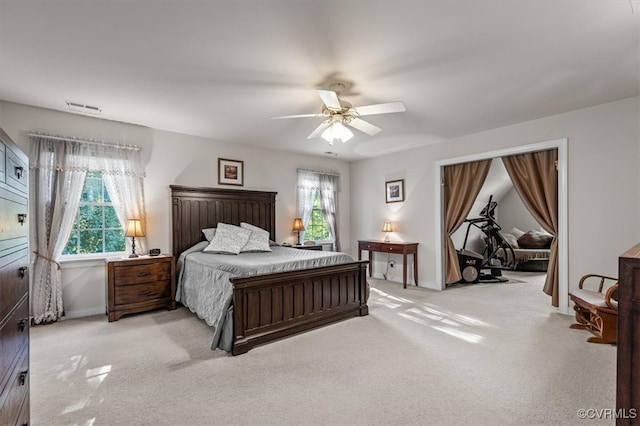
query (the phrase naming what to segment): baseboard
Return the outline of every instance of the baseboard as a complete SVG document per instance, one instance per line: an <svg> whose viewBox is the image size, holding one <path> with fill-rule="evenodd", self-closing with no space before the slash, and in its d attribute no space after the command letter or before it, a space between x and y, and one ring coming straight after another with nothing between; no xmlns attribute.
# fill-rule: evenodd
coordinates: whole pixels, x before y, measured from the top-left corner
<svg viewBox="0 0 640 426"><path fill-rule="evenodd" d="M65 315L64 315L63 319L71 319L91 316L105 314L105 307L97 308L83 309L84 310L65 311Z"/></svg>
<svg viewBox="0 0 640 426"><path fill-rule="evenodd" d="M441 285L434 282L423 281L419 281L418 286L421 288L425 288L440 291L442 291L442 289Z"/></svg>

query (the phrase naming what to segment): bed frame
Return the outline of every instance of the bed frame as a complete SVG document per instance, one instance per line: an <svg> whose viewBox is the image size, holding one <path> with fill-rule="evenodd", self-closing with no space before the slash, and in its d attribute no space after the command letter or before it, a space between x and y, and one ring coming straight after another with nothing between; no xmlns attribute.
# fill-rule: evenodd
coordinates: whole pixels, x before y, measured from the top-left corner
<svg viewBox="0 0 640 426"><path fill-rule="evenodd" d="M355 316L368 315L366 271L367 261L356 261L348 263L302 270L233 278L234 327L233 356L245 353L256 345ZM177 256L186 249L203 240L202 229L214 227L220 222L238 225L242 222L250 223L269 231L271 239L275 241L275 192L253 191L217 188L190 187L171 185L173 254Z"/></svg>

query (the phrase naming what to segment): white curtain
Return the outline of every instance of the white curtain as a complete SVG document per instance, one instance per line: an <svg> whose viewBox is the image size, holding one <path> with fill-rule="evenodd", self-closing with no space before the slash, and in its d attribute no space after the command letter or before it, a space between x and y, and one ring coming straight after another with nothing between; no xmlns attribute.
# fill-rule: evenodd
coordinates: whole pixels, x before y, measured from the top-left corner
<svg viewBox="0 0 640 426"><path fill-rule="evenodd" d="M323 216L328 226L330 239L333 244L333 250L339 251L339 241L337 225L337 194L340 188L340 176L336 174L319 172L301 169L298 169L297 211L302 220L305 227L307 228L312 211L315 194L319 192Z"/></svg>
<svg viewBox="0 0 640 426"><path fill-rule="evenodd" d="M320 174L319 178L320 194L321 206L324 217L328 225L331 238L333 242L333 251L340 251L340 245L337 224L337 194L339 186L339 175Z"/></svg>
<svg viewBox="0 0 640 426"><path fill-rule="evenodd" d="M302 220L306 229L312 212L314 197L319 185L319 181L316 173L310 171L298 169L297 209L297 213ZM301 234L301 239L304 240L304 234L307 233L303 231Z"/></svg>
<svg viewBox="0 0 640 426"><path fill-rule="evenodd" d="M35 324L57 321L64 315L60 267L58 260L67 243L77 212L86 175L89 171L102 173L120 222L124 225L128 206L132 203L137 204L137 216L144 221L144 198L142 192L142 179L144 175L139 149L131 147L78 141L40 135L31 135L30 196L31 215L30 226L30 244L34 254L32 258L31 291L31 314ZM128 199L133 187L139 198L132 202ZM134 186L130 181L136 181Z"/></svg>
<svg viewBox="0 0 640 426"><path fill-rule="evenodd" d="M119 221L122 226L126 231L127 219L140 219L143 232L146 236L146 215L144 197L144 176L143 172L144 168L139 150L122 150L118 152L128 158L104 158L104 165L102 177ZM148 250L145 239L136 239L137 253L146 253ZM128 238L126 243L130 252L130 241Z"/></svg>

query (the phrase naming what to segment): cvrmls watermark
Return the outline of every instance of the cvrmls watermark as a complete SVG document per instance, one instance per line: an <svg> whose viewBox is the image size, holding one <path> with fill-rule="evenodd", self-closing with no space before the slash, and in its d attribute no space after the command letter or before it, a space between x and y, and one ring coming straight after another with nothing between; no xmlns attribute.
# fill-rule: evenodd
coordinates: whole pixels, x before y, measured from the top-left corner
<svg viewBox="0 0 640 426"><path fill-rule="evenodd" d="M582 408L577 411L577 416L581 419L615 420L616 419L637 419L637 412L635 408L627 409L606 409L608 408L600 409L586 409Z"/></svg>

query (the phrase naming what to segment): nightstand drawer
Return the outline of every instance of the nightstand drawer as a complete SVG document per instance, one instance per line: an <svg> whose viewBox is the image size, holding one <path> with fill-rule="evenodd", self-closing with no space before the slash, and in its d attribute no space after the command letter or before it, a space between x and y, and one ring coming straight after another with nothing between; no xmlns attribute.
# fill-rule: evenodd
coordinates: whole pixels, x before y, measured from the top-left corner
<svg viewBox="0 0 640 426"><path fill-rule="evenodd" d="M171 271L171 263L166 261L162 262L139 265L134 265L123 267L114 267L115 285L118 286L125 286L158 281L165 281L170 279Z"/></svg>
<svg viewBox="0 0 640 426"><path fill-rule="evenodd" d="M150 283L146 283L115 287L115 305L123 305L142 302L150 300L165 299L171 299L171 282L168 280Z"/></svg>

